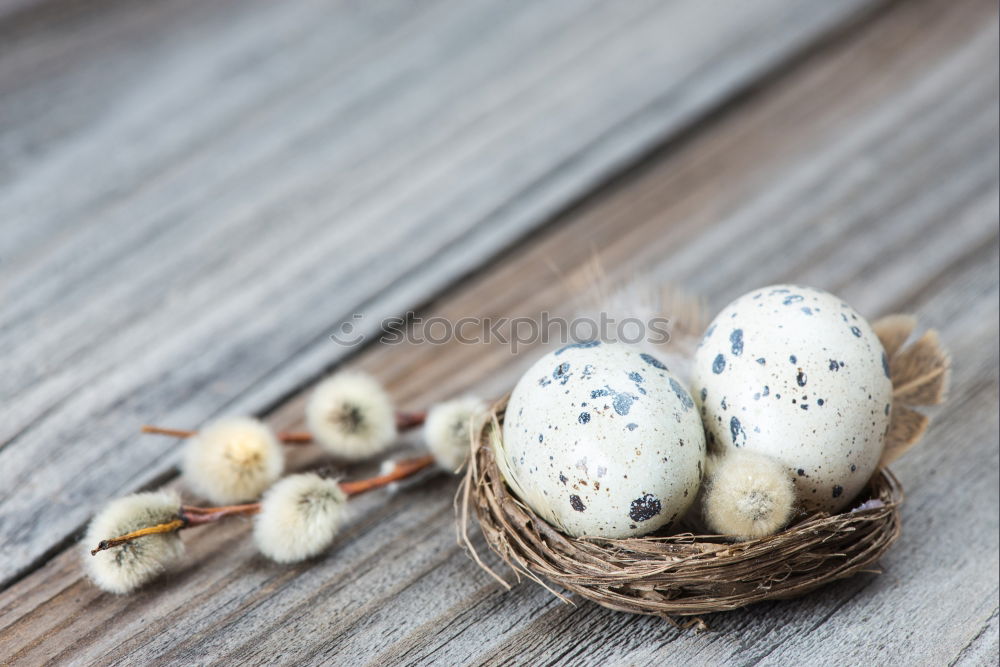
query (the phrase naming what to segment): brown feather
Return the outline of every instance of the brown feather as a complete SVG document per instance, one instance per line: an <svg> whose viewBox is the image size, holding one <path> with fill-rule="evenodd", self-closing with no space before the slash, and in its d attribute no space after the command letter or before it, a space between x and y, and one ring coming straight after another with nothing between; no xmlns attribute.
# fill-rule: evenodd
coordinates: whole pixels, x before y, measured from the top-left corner
<svg viewBox="0 0 1000 667"><path fill-rule="evenodd" d="M950 375L948 367L941 367L932 370L928 373L894 389L893 395L894 403L912 406L927 406L938 405L944 402L949 383Z"/></svg>
<svg viewBox="0 0 1000 667"><path fill-rule="evenodd" d="M872 326L888 357L892 358L916 327L917 321L914 316L906 314L892 314L875 321Z"/></svg>
<svg viewBox="0 0 1000 667"><path fill-rule="evenodd" d="M929 420L925 415L898 404L894 404L892 414L883 452L879 465L883 468L896 460L921 439L927 428Z"/></svg>
<svg viewBox="0 0 1000 667"><path fill-rule="evenodd" d="M899 388L906 386L938 369L947 368L949 363L948 355L941 346L937 332L929 329L922 337L890 358L890 374L894 387Z"/></svg>

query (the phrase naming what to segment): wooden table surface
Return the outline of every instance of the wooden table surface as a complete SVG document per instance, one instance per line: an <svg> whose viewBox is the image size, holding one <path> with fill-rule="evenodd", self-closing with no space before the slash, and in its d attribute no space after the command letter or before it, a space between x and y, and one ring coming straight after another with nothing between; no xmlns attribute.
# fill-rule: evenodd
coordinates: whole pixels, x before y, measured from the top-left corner
<svg viewBox="0 0 1000 667"><path fill-rule="evenodd" d="M996 3L976 0L763 0L747 2L547 0L543 2L163 0L153 2L7 0L0 7L0 664L418 663L715 664L996 664L998 659L998 425L998 20ZM901 538L873 572L828 586L809 596L706 617L711 632L677 629L661 619L617 614L581 600L566 605L530 581L504 591L457 545L452 500L458 480L442 473L404 490L363 496L330 553L310 563L280 567L255 554L244 519L186 532L183 568L128 597L101 593L82 575L78 542L88 519L111 497L177 482L178 442L136 434L143 421L194 427L224 413L256 414L279 428L301 426L304 395L331 368L363 368L375 374L403 406L416 408L466 390L499 396L538 353L530 344L515 355L505 344L385 345L376 340L382 318L394 315L511 317L568 312L570 286L582 284L595 251L612 277L641 273L704 296L713 310L752 287L788 280L832 290L870 317L907 310L938 330L955 357L952 391L922 444L893 467L907 490ZM347 320L366 338L360 346L339 346L328 336ZM322 460L304 447L290 461L297 470Z"/></svg>

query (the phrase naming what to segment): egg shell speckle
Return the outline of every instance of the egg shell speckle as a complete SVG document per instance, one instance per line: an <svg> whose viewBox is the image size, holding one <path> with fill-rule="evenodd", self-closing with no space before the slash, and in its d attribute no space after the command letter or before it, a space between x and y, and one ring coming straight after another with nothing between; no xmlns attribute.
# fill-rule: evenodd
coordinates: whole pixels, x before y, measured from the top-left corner
<svg viewBox="0 0 1000 667"><path fill-rule="evenodd" d="M774 457L786 465L794 478L799 505L805 510L835 512L844 508L862 489L878 466L890 417L892 389L885 353L875 333L864 319L836 296L813 288L789 285L776 285L752 291L726 306L708 328L694 359L692 381L706 429L710 449L744 448Z"/></svg>
<svg viewBox="0 0 1000 667"><path fill-rule="evenodd" d="M659 359L624 344L596 342L572 344L541 357L520 379L506 407L503 442L496 445L497 465L511 489L541 517L564 532L576 536L628 537L646 534L672 524L682 517L696 496L704 470L705 438L696 406L690 394Z"/></svg>

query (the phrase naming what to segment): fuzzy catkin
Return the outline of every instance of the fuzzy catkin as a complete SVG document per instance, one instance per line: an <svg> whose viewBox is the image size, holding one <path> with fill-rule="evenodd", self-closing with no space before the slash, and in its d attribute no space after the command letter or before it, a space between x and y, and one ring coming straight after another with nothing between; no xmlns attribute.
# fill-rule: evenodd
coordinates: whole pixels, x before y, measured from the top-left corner
<svg viewBox="0 0 1000 667"><path fill-rule="evenodd" d="M197 494L216 504L229 504L253 500L280 477L284 468L284 452L282 446L268 427L257 420L244 417L228 417L209 424L186 444L182 464L182 475L189 487Z"/></svg>
<svg viewBox="0 0 1000 667"><path fill-rule="evenodd" d="M133 494L111 501L90 523L81 546L84 566L92 581L103 590L119 594L129 593L160 575L184 555L183 544L177 532L145 536L124 544L91 555L90 551L101 542L139 529L169 522L177 518L180 511L180 498L173 492L160 491Z"/></svg>
<svg viewBox="0 0 1000 667"><path fill-rule="evenodd" d="M424 428L426 443L439 466L453 472L462 467L469 456L471 444L470 440L482 425L487 415L487 407L481 399L469 396L446 401L435 405L428 412Z"/></svg>
<svg viewBox="0 0 1000 667"><path fill-rule="evenodd" d="M324 478L314 473L304 473L289 476L281 480L266 492L261 502L261 510L254 518L253 536L256 545L263 555L279 563L298 562L317 555L329 547L343 522L347 498L336 480Z"/></svg>
<svg viewBox="0 0 1000 667"><path fill-rule="evenodd" d="M712 531L741 540L752 539L774 534L785 526L793 514L795 500L794 485L787 471L779 462L761 454L745 450L734 449L724 454L708 456L708 476L702 499L702 512L705 523Z"/></svg>
<svg viewBox="0 0 1000 667"><path fill-rule="evenodd" d="M306 407L306 413L308 428L323 449L334 456L350 460L357 460L373 456L385 450L393 443L397 434L395 410L391 399L379 383L369 375L358 372L341 372L326 379L317 385L310 397Z"/></svg>

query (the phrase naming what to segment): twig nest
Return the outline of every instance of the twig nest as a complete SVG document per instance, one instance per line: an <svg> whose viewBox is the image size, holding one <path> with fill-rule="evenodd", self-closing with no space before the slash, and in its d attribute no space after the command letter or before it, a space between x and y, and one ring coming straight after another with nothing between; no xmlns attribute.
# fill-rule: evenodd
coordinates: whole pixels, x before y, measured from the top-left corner
<svg viewBox="0 0 1000 667"><path fill-rule="evenodd" d="M628 345L595 341L567 346L541 357L522 377L511 394L502 440L497 442L496 461L502 475L516 495L542 517L563 532L576 536L625 537L645 534L674 524L683 516L696 497L702 478L705 446L702 424L690 394L659 359Z"/></svg>
<svg viewBox="0 0 1000 667"><path fill-rule="evenodd" d="M461 490L460 535L477 562L492 575L504 581L482 562L465 528L465 518L474 511L487 544L510 567L560 595L546 580L609 608L633 613L666 616L698 615L738 608L761 601L797 597L835 580L848 577L871 566L899 538L902 489L887 467L878 467L846 511L832 515L821 512L803 516L772 535L732 543L730 536L656 533L650 536L618 539L573 536L565 534L510 491L498 460L506 455L504 422L511 413L510 405L501 400L477 441ZM949 359L933 330L906 346L916 323L910 316L889 316L872 326L886 353L893 389L891 418L882 460L883 466L914 445L925 431L927 417L914 408L941 403L948 384ZM754 477L765 480L773 473L745 463L737 467L759 471ZM753 488L738 480L725 483L730 488ZM725 529L718 532L749 533L753 530ZM786 496L771 487L774 499ZM729 474L719 468L715 475Z"/></svg>
<svg viewBox="0 0 1000 667"><path fill-rule="evenodd" d="M437 464L444 469L454 472L463 466L468 458L473 438L477 436L488 413L488 408L484 401L476 397L467 396L435 404L428 412L424 428L426 443Z"/></svg>
<svg viewBox="0 0 1000 667"><path fill-rule="evenodd" d="M462 517L474 511L487 544L510 567L560 596L545 580L613 610L662 616L699 615L738 608L760 601L799 596L825 584L870 567L898 537L900 527L899 506L903 495L896 479L885 469L875 474L856 510L832 516L814 515L771 536L734 543L720 536L696 536L689 533L618 539L585 537L577 538L563 534L510 492L500 473L494 453L496 442L503 439L488 422L458 495L463 499ZM483 568L499 579L504 580L483 564L466 532L460 528L466 546ZM495 416L502 425L506 414L503 403L495 407Z"/></svg>
<svg viewBox="0 0 1000 667"><path fill-rule="evenodd" d="M395 410L392 400L380 384L368 374L357 372L340 372L320 382L314 390L306 406L306 413L308 428L324 450L337 457L349 460L358 460L379 454L392 444L397 434Z"/></svg>
<svg viewBox="0 0 1000 667"><path fill-rule="evenodd" d="M794 514L795 492L791 477L782 464L766 456L747 450L732 450L725 453L708 457L708 472L700 500L702 519L711 531L739 540L747 540L774 534L784 527Z"/></svg>
<svg viewBox="0 0 1000 667"><path fill-rule="evenodd" d="M865 486L880 462L893 399L888 358L872 327L848 305L827 292L802 286L778 285L752 291L726 306L709 326L695 355L692 383L703 416L711 451L753 450L782 462L794 479L802 506L808 511L836 512L846 507Z"/></svg>
<svg viewBox="0 0 1000 667"><path fill-rule="evenodd" d="M293 563L313 557L325 551L332 543L343 521L347 498L336 480L325 478L313 473L303 473L289 476L279 481L266 492L261 502L260 512L255 516L253 534L255 543L260 552L268 558L280 563Z"/></svg>
<svg viewBox="0 0 1000 667"><path fill-rule="evenodd" d="M284 468L284 451L269 427L257 420L245 417L227 417L211 423L188 441L185 447L182 464L182 476L192 491L216 504L231 504L255 499L281 476Z"/></svg>
<svg viewBox="0 0 1000 667"><path fill-rule="evenodd" d="M163 491L132 494L112 501L91 520L82 543L84 565L90 577L99 588L112 593L121 594L128 593L151 581L182 558L184 551L183 543L176 532L147 536L91 555L90 548L102 541L139 529L171 521L179 516L181 502L175 493Z"/></svg>

